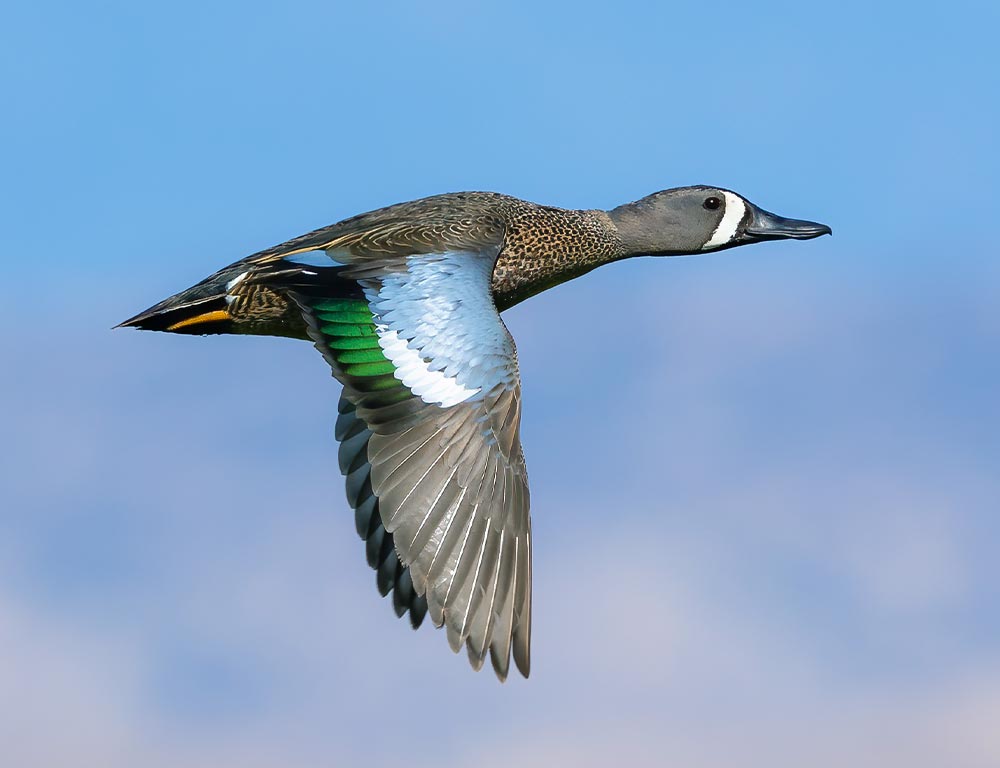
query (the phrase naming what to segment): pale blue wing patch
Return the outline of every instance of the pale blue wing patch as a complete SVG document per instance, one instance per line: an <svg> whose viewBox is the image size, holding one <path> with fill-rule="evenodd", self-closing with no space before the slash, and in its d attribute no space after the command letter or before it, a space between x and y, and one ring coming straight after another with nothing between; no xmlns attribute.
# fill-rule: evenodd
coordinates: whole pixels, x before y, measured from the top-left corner
<svg viewBox="0 0 1000 768"><path fill-rule="evenodd" d="M502 322L493 302L490 284L496 250L491 253L448 252L407 257L406 272L390 273L377 280L361 281L375 320L380 346L396 368L395 376L425 402L447 407L478 397L499 385L510 388L516 384L517 374L514 343Z"/></svg>
<svg viewBox="0 0 1000 768"><path fill-rule="evenodd" d="M327 250L312 250L296 253L283 257L283 261L303 266L321 268L335 266L344 266L346 262L338 260L338 251L334 249Z"/></svg>

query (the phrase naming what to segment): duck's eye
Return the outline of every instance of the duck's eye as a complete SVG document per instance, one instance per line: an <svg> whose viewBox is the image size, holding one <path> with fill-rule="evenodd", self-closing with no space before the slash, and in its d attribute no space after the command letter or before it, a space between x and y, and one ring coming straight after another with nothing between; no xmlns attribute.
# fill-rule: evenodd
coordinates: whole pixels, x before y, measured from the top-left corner
<svg viewBox="0 0 1000 768"><path fill-rule="evenodd" d="M721 200L717 197L713 196L705 199L703 203L703 207L709 210L715 210L719 208L721 204Z"/></svg>

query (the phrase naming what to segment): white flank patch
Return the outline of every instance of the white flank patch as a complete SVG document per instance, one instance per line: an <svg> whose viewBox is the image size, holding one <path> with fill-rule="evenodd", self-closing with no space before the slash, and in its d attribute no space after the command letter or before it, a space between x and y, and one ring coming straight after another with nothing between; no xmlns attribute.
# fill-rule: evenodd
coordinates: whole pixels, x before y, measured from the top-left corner
<svg viewBox="0 0 1000 768"><path fill-rule="evenodd" d="M236 296L229 294L229 292L246 278L250 271L245 271L226 283L225 288L227 295L225 295L224 299L227 305L231 305L236 300Z"/></svg>
<svg viewBox="0 0 1000 768"><path fill-rule="evenodd" d="M226 284L225 288L227 292L232 290L232 289L246 278L249 273L248 271L244 271L236 277L228 282Z"/></svg>
<svg viewBox="0 0 1000 768"><path fill-rule="evenodd" d="M387 275L379 281L364 281L362 285L374 316L380 347L395 367L395 377L425 402L450 407L474 397L502 382L512 384L518 376L513 362L514 346L493 304L489 285L496 253L447 252L408 257L407 272Z"/></svg>
<svg viewBox="0 0 1000 768"><path fill-rule="evenodd" d="M743 200L736 194L725 191L725 208L723 217L715 231L706 243L702 247L702 251L723 246L729 243L736 236L737 229L746 212L746 206Z"/></svg>

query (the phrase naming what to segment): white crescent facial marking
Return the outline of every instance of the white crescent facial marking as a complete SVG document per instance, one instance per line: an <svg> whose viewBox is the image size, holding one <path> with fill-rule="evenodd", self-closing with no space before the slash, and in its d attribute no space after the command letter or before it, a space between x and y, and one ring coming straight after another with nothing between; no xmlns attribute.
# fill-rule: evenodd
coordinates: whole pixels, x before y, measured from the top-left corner
<svg viewBox="0 0 1000 768"><path fill-rule="evenodd" d="M746 206L742 198L732 192L724 191L725 207L723 218L707 242L702 246L702 250L707 250L728 244L736 236L737 229L746 212Z"/></svg>

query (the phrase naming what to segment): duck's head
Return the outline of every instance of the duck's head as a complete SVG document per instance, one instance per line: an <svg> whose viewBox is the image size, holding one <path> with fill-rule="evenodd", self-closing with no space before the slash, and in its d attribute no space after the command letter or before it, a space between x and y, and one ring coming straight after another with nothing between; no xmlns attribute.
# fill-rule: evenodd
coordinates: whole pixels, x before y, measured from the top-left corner
<svg viewBox="0 0 1000 768"><path fill-rule="evenodd" d="M815 222L785 218L763 210L733 191L707 186L692 186L661 191L608 212L619 232L626 250L631 255L677 255L713 251L766 240L785 239L809 239L832 233L830 227Z"/></svg>

